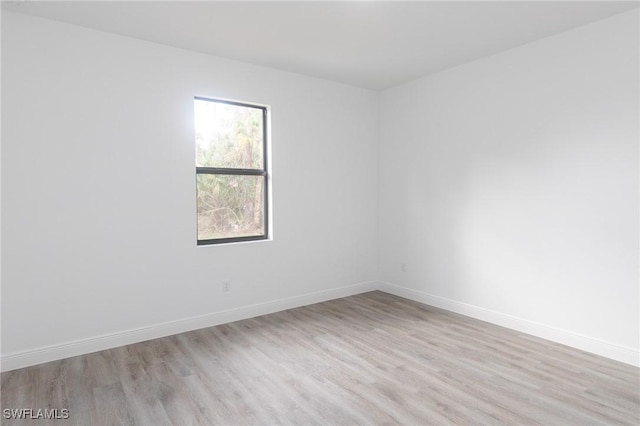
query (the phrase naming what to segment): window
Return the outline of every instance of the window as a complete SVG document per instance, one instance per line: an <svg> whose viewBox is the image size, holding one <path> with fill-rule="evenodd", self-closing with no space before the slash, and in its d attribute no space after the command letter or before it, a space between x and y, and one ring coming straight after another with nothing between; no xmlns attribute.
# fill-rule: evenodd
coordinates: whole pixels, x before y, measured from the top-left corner
<svg viewBox="0 0 640 426"><path fill-rule="evenodd" d="M268 239L268 192L267 137L267 108L243 103L197 97L194 100L196 147L197 236L197 244L202 245Z"/></svg>

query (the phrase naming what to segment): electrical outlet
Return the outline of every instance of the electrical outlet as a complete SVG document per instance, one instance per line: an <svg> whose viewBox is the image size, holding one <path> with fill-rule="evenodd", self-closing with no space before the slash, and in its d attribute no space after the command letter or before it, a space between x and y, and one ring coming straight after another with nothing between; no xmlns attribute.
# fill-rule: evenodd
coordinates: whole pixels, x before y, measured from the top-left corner
<svg viewBox="0 0 640 426"><path fill-rule="evenodd" d="M225 292L229 292L231 289L231 282L227 280L222 282L222 291Z"/></svg>
<svg viewBox="0 0 640 426"><path fill-rule="evenodd" d="M407 265L404 263L402 263L401 266L401 270L402 272L406 272L407 270Z"/></svg>

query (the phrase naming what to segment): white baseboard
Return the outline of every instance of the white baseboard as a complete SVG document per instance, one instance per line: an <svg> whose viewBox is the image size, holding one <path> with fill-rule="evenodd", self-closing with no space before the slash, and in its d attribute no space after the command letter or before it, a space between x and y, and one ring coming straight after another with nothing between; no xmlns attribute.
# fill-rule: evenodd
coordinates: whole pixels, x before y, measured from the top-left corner
<svg viewBox="0 0 640 426"><path fill-rule="evenodd" d="M177 320L99 336L86 339L82 339L20 352L10 353L2 356L0 363L0 371L7 371L79 355L85 354L171 335L259 316L294 308L376 290L380 287L377 281L372 281L283 299Z"/></svg>
<svg viewBox="0 0 640 426"><path fill-rule="evenodd" d="M565 345L592 353L635 366L640 366L640 351L635 349L615 344L554 327L477 306L415 290L380 281L378 289L384 292L425 304L467 316L501 326Z"/></svg>
<svg viewBox="0 0 640 426"><path fill-rule="evenodd" d="M0 360L0 371L8 371L34 365L153 339L259 316L303 306L377 290L457 313L572 347L636 366L640 366L640 351L572 332L469 304L384 282L373 281L252 305L153 325L35 349L3 355Z"/></svg>

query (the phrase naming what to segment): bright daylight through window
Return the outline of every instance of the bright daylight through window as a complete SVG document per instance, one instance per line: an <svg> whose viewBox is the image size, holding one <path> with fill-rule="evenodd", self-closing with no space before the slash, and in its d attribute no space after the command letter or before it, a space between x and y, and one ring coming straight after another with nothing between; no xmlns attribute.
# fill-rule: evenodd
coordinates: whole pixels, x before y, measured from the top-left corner
<svg viewBox="0 0 640 426"><path fill-rule="evenodd" d="M267 107L234 102L196 97L194 101L196 146L197 227L197 245L268 239L268 203L267 132Z"/></svg>

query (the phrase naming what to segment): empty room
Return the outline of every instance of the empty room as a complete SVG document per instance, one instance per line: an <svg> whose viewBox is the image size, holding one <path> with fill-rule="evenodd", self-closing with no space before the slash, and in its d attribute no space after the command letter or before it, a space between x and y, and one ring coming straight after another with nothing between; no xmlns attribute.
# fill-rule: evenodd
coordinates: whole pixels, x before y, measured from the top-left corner
<svg viewBox="0 0 640 426"><path fill-rule="evenodd" d="M1 423L9 425L73 424L78 425L640 425L640 3L636 1L346 1L338 2L94 1L20 1L1 2Z"/></svg>

